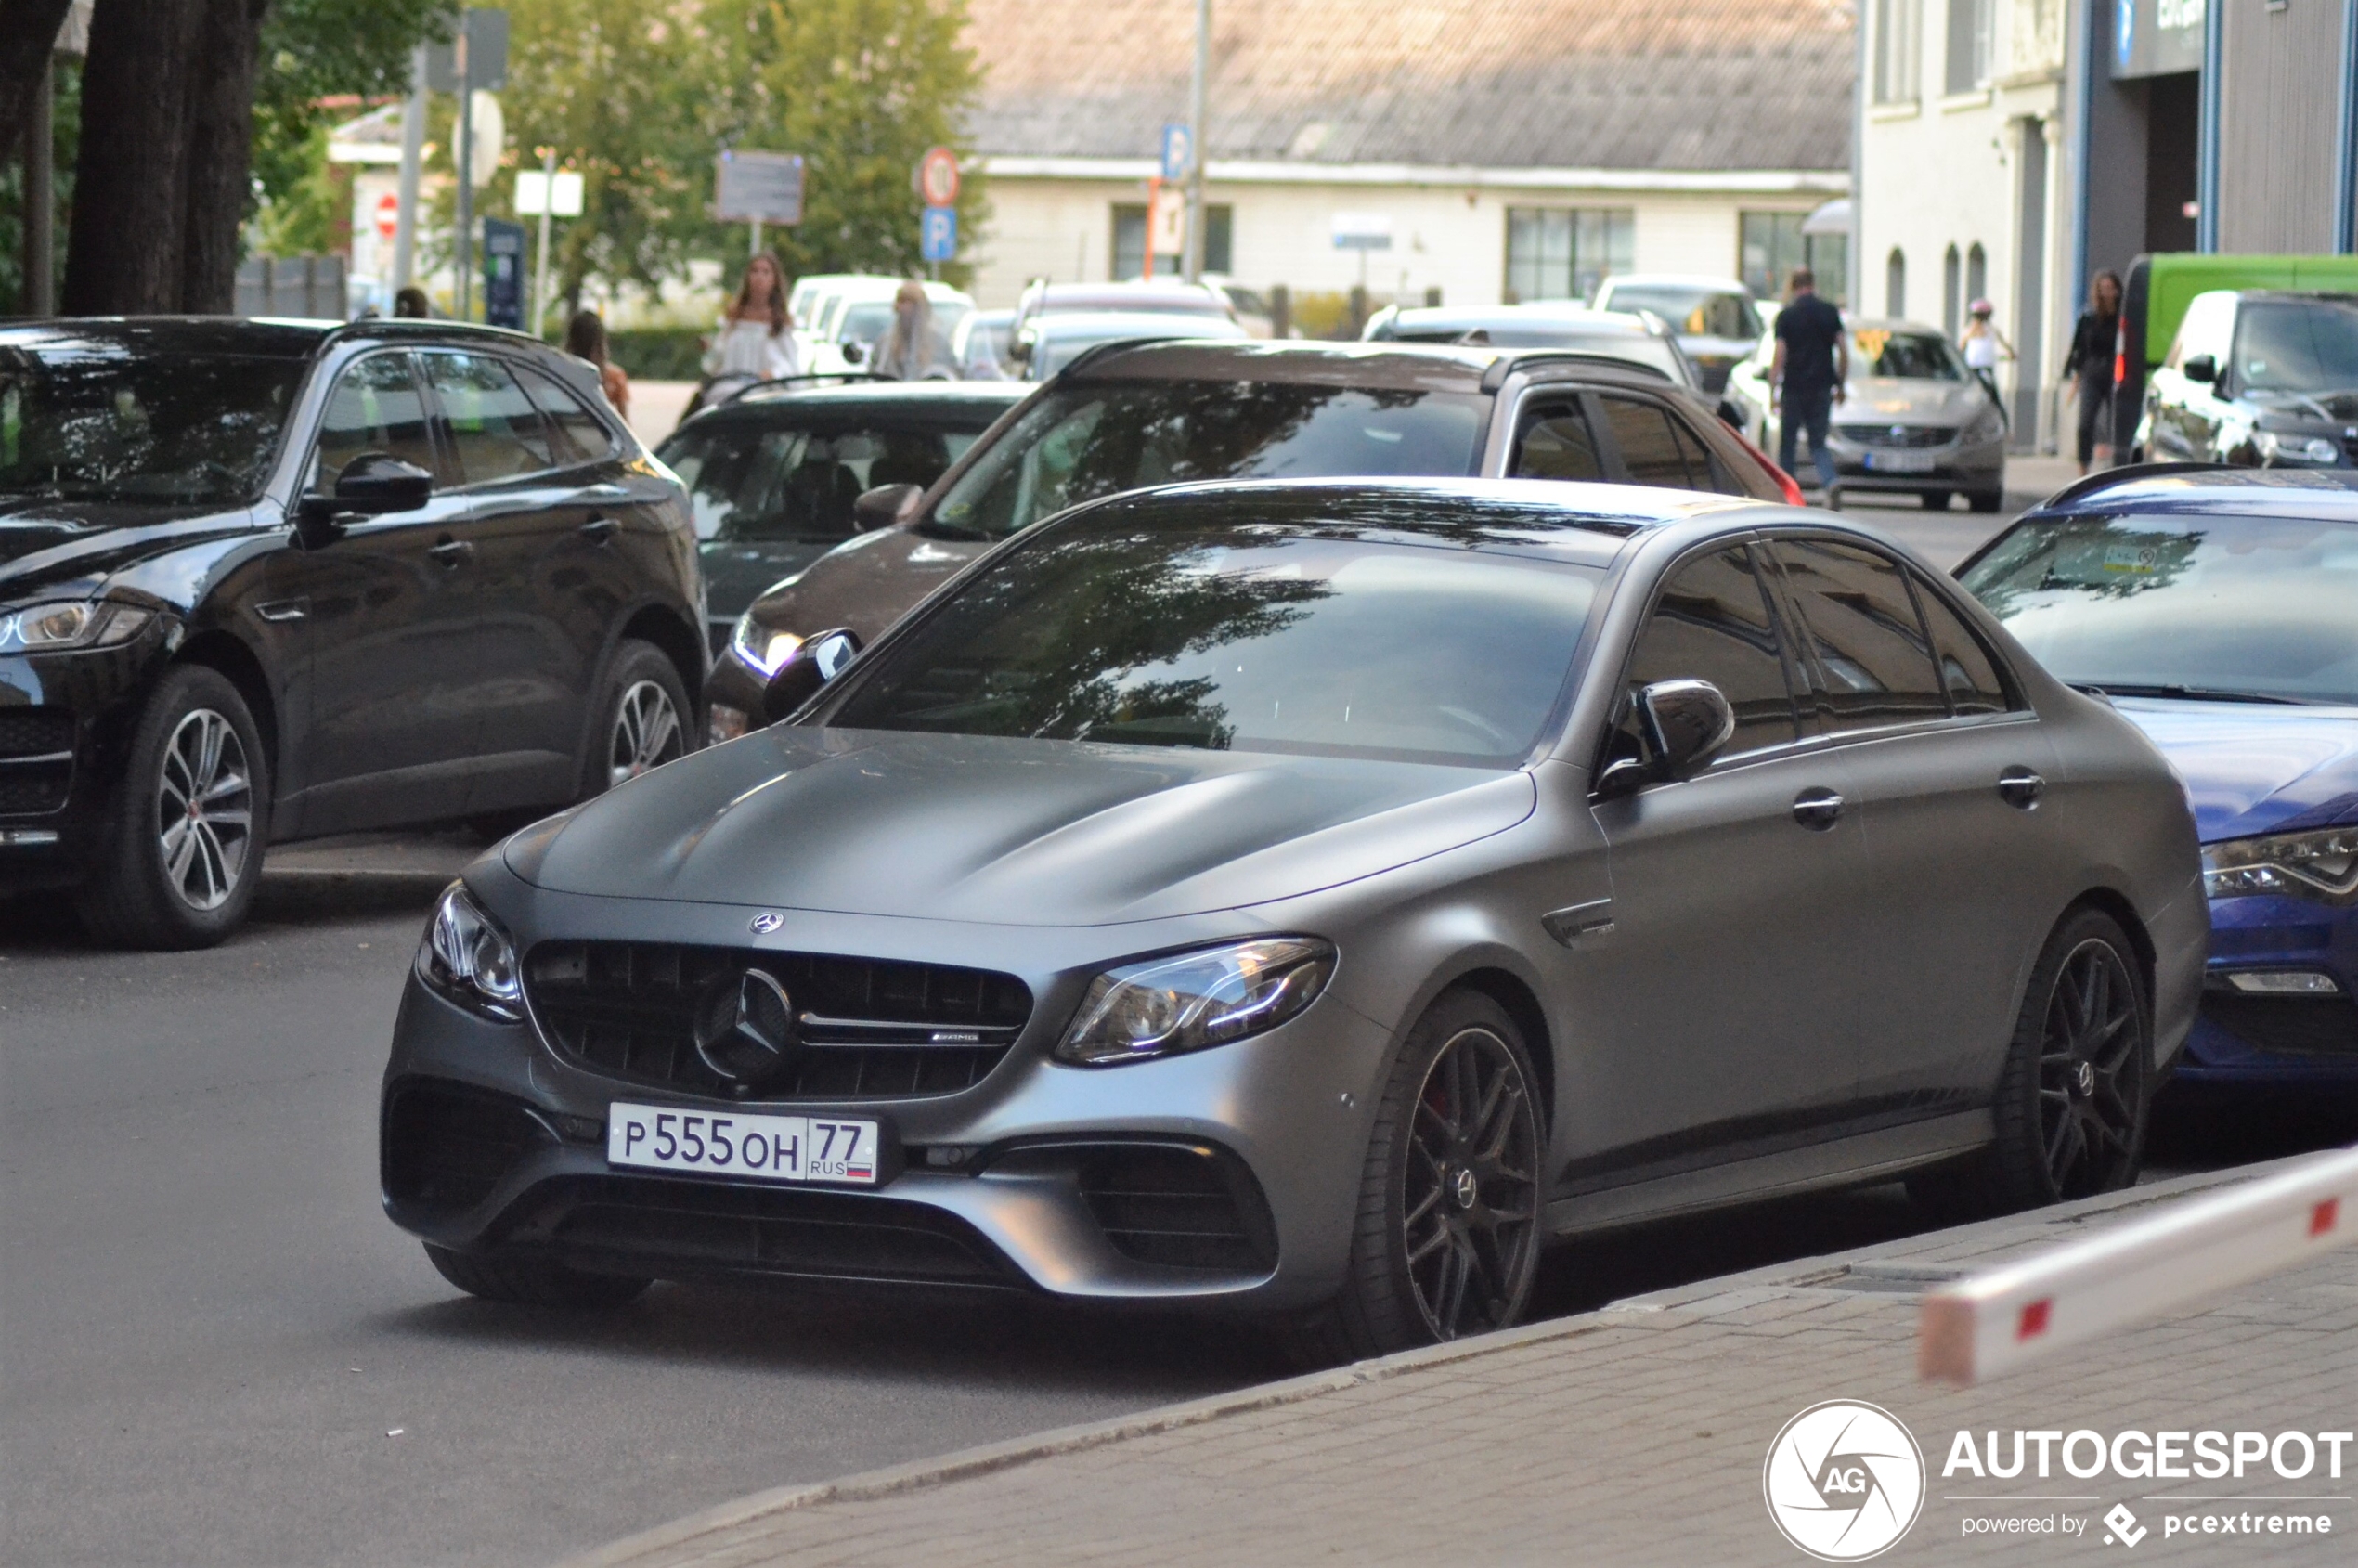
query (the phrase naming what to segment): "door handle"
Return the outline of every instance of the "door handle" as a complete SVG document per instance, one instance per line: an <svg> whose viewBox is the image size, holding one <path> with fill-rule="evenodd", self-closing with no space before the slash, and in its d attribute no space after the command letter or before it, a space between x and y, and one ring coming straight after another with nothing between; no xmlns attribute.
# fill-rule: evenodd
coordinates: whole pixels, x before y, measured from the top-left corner
<svg viewBox="0 0 2358 1568"><path fill-rule="evenodd" d="M453 568L471 559L474 553L473 542L455 539L446 536L425 551L429 556L447 568Z"/></svg>
<svg viewBox="0 0 2358 1568"><path fill-rule="evenodd" d="M578 532L593 543L602 545L610 542L618 531L619 525L614 519L601 516L592 518L579 526Z"/></svg>
<svg viewBox="0 0 2358 1568"><path fill-rule="evenodd" d="M285 600L254 603L253 612L261 619L268 623L280 624L303 621L309 616L310 604L309 597L298 597Z"/></svg>
<svg viewBox="0 0 2358 1568"><path fill-rule="evenodd" d="M1821 832L1834 828L1846 804L1842 796L1829 789L1812 788L1802 792L1794 801L1792 809L1794 821L1806 829Z"/></svg>
<svg viewBox="0 0 2358 1568"><path fill-rule="evenodd" d="M2041 776L2028 769L2016 767L2005 770L1999 777L1997 787L2002 798L2009 805L2027 811L2036 808L2043 792L2045 781Z"/></svg>

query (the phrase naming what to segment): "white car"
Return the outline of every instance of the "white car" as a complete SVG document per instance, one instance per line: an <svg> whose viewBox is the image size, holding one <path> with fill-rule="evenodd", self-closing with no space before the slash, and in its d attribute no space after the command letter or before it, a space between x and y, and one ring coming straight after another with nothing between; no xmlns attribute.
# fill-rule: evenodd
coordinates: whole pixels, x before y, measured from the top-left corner
<svg viewBox="0 0 2358 1568"><path fill-rule="evenodd" d="M819 299L815 316L802 328L803 369L807 374L831 374L862 369L892 325L894 298L906 279L874 274L838 279ZM922 284L932 306L934 329L947 343L960 320L975 307L972 297L938 281Z"/></svg>
<svg viewBox="0 0 2358 1568"><path fill-rule="evenodd" d="M1610 277L1601 284L1593 304L1600 310L1650 311L1665 319L1698 371L1704 391L1717 393L1723 389L1733 368L1750 354L1765 325L1750 289L1738 279L1695 275L1668 274L1627 274Z"/></svg>

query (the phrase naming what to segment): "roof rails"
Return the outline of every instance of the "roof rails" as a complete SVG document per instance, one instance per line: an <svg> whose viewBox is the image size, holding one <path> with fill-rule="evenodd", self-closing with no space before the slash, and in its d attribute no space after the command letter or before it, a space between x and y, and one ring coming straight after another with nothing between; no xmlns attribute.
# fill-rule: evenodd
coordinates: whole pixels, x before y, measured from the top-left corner
<svg viewBox="0 0 2358 1568"><path fill-rule="evenodd" d="M1675 379L1659 368L1609 354L1572 349L1522 349L1508 347L1500 350L1502 356L1486 369L1481 384L1484 392L1496 392L1509 375L1534 365L1561 364L1574 367L1607 367L1650 376L1677 384Z"/></svg>
<svg viewBox="0 0 2358 1568"><path fill-rule="evenodd" d="M2165 461L2123 465L2081 477L2047 498L2031 510L2043 511L2068 505L2117 485L2164 475L2222 471L2232 465L2192 461Z"/></svg>

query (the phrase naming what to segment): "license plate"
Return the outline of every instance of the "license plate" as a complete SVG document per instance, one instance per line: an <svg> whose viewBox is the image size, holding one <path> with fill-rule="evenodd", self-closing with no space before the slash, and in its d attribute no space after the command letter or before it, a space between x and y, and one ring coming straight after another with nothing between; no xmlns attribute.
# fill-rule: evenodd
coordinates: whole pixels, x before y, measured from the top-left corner
<svg viewBox="0 0 2358 1568"><path fill-rule="evenodd" d="M824 1182L874 1185L878 1181L880 1128L876 1121L836 1118L700 1112L615 1102L609 1109L607 1155L610 1165L790 1183Z"/></svg>
<svg viewBox="0 0 2358 1568"><path fill-rule="evenodd" d="M1875 472L1915 473L1932 473L1937 466L1935 454L1909 451L1871 451L1866 454L1867 467Z"/></svg>

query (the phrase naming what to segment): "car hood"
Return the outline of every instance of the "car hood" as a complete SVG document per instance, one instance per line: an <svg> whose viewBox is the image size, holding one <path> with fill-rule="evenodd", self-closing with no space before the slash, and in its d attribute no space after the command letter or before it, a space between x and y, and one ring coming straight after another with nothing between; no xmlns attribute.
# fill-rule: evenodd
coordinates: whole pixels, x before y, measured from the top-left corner
<svg viewBox="0 0 2358 1568"><path fill-rule="evenodd" d="M2173 765L2187 788L2202 842L2206 842L2358 822L2358 707L2298 706L2201 701L2115 698L2115 707L2146 732Z"/></svg>
<svg viewBox="0 0 2358 1568"><path fill-rule="evenodd" d="M2358 390L2340 389L2302 392L2270 389L2255 389L2245 392L2245 399L2260 411L2336 425L2358 424Z"/></svg>
<svg viewBox="0 0 2358 1568"><path fill-rule="evenodd" d="M195 541L214 531L226 537L246 530L250 514L242 508L225 512L210 506L173 506L65 501L0 502L0 600L20 599L25 593L58 585L92 586L127 566Z"/></svg>
<svg viewBox="0 0 2358 1568"><path fill-rule="evenodd" d="M773 584L806 566L832 548L832 541L785 540L767 541L704 541L698 548L706 586L708 616L734 618Z"/></svg>
<svg viewBox="0 0 2358 1568"><path fill-rule="evenodd" d="M1848 383L1846 399L1833 410L1838 422L1849 423L1867 422L1962 424L1986 406L1986 398L1977 382L1892 378L1857 377Z"/></svg>
<svg viewBox="0 0 2358 1568"><path fill-rule="evenodd" d="M1156 919L1271 901L1369 875L1511 828L1534 811L1536 789L1528 774L1409 763L780 726L676 761L508 842L507 865L527 883L557 892L1024 926L1086 926Z"/></svg>
<svg viewBox="0 0 2358 1568"><path fill-rule="evenodd" d="M794 578L755 602L757 619L765 627L806 636L842 626L852 629L868 643L926 594L991 547L986 542L933 538L913 529L895 527L860 536L821 556Z"/></svg>

